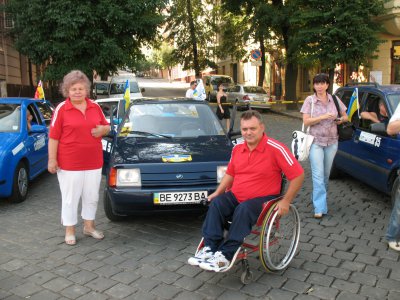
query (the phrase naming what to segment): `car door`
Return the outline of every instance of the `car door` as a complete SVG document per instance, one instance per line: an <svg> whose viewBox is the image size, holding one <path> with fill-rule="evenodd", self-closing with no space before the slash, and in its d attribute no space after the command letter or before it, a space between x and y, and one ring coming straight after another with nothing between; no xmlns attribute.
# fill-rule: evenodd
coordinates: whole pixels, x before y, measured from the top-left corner
<svg viewBox="0 0 400 300"><path fill-rule="evenodd" d="M349 173L355 177L380 190L387 190L387 182L391 167L388 159L391 157L395 157L395 153L390 153L397 150L390 146L392 143L392 138L388 136L371 132L371 123L367 120L360 119L360 121L356 128L353 139L349 142L352 164L354 168ZM375 110L378 106L379 101L385 101L385 96L377 91L368 91L364 97L360 112ZM387 108L387 103L385 102L386 110Z"/></svg>
<svg viewBox="0 0 400 300"><path fill-rule="evenodd" d="M22 132L26 131L26 138L24 143L27 150L27 157L29 164L30 177L34 177L45 169L47 169L48 157L48 132L47 128L44 132L33 132L27 130L26 117L26 109L22 115L23 119L22 126ZM27 108L32 116L32 125L40 125L44 127L44 130L46 125L43 120L39 111L34 104L30 104Z"/></svg>

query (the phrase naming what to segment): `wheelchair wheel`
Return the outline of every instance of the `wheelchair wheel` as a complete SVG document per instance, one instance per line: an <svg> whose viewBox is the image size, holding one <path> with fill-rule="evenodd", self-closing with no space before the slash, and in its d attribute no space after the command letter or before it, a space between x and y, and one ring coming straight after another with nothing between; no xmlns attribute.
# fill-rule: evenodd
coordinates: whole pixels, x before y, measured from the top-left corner
<svg viewBox="0 0 400 300"><path fill-rule="evenodd" d="M284 216L280 217L275 210L276 204L274 204L268 212L263 222L260 238L259 252L261 261L265 269L269 272L278 272L283 270L288 266L295 254L298 245L300 233L300 218L297 209L292 205L290 205L289 213Z"/></svg>

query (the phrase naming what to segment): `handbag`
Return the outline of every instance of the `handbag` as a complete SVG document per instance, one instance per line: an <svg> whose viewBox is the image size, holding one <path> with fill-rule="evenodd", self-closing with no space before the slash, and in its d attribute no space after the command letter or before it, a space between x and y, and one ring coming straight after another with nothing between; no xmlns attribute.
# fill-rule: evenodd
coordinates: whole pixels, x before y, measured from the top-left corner
<svg viewBox="0 0 400 300"><path fill-rule="evenodd" d="M344 141L352 139L355 129L354 125L350 122L344 122L342 123L337 125L338 137L339 135L339 141ZM338 112L338 116L340 117L340 110L337 98L335 95L332 95L334 102Z"/></svg>
<svg viewBox="0 0 400 300"><path fill-rule="evenodd" d="M293 140L291 146L292 152L295 157L298 161L304 161L308 159L311 146L313 142L314 138L309 132L310 130L310 125L307 129L305 133L304 130L304 122L302 125L302 130L300 131L293 131L292 136ZM312 117L314 103L312 102L311 111L311 115Z"/></svg>

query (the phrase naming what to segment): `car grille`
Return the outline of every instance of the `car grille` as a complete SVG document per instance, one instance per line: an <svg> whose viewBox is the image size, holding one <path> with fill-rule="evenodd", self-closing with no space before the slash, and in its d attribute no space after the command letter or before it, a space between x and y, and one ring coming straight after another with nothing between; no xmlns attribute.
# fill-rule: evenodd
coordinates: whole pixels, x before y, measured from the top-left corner
<svg viewBox="0 0 400 300"><path fill-rule="evenodd" d="M216 171L212 172L179 172L155 174L143 173L141 174L142 180L142 187L152 187L156 186L159 187L166 186L164 187L179 186L199 186L203 185L216 184Z"/></svg>

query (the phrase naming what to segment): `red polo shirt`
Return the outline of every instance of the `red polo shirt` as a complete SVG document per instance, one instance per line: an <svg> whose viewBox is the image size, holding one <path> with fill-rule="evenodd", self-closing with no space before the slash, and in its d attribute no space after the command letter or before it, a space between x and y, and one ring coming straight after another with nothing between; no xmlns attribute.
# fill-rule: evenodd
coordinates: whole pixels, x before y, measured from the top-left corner
<svg viewBox="0 0 400 300"><path fill-rule="evenodd" d="M291 180L301 175L304 170L285 145L269 137L264 134L261 140L257 146L253 151L249 150L247 143L239 144L234 147L231 158L226 173L234 178L233 184L231 190L235 197L240 202L259 197L279 194L281 186L281 174L284 173L287 179Z"/></svg>
<svg viewBox="0 0 400 300"><path fill-rule="evenodd" d="M103 159L101 137L97 138L92 136L91 131L97 125L109 125L99 105L86 97L87 106L85 114L73 106L68 98L63 102L58 105L53 115L50 130L49 137L59 141L57 155L58 165L61 169L73 171L98 169L102 167L103 163Z"/></svg>

